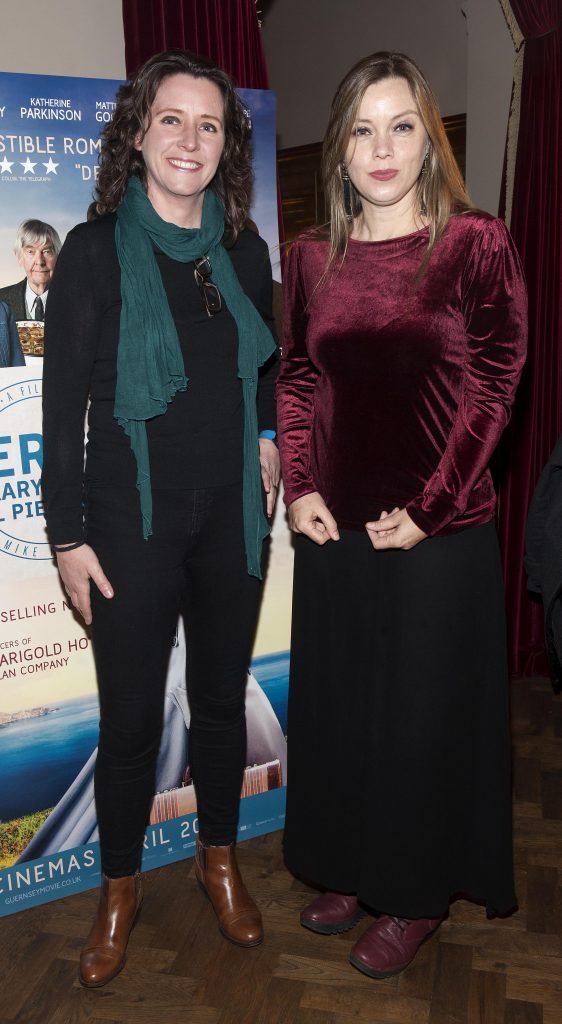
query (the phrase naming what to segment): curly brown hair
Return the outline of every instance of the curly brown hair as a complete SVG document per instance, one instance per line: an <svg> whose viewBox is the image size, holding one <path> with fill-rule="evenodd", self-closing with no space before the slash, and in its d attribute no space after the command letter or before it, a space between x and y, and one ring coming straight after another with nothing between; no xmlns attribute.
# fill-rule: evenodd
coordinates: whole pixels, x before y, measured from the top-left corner
<svg viewBox="0 0 562 1024"><path fill-rule="evenodd" d="M246 223L250 206L253 177L251 163L251 126L246 112L227 73L208 58L179 49L167 51L154 55L141 67L132 80L119 88L113 120L102 131L99 175L96 186L94 207L97 215L114 212L122 201L129 178L136 174L146 186L146 171L142 153L135 148L135 142L144 136L150 125L152 105L160 85L166 77L184 73L195 78L205 78L216 84L222 92L224 103L225 145L213 182L213 187L225 207L225 221L233 242Z"/></svg>

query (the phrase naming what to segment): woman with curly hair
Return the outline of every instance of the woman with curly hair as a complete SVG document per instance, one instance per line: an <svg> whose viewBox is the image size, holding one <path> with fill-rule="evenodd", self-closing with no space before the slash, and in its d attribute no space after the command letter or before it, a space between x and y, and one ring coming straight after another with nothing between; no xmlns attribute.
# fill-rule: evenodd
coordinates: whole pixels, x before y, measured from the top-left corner
<svg viewBox="0 0 562 1024"><path fill-rule="evenodd" d="M188 633L187 684L191 712L190 764L198 799L197 879L212 903L224 936L242 947L262 941L261 917L238 872L234 850L246 746L244 690L260 596L265 542L279 478L274 399L276 366L271 305L271 271L266 245L247 225L251 186L249 122L227 74L209 60L180 50L155 55L119 93L114 118L104 131L94 217L68 233L50 290L44 382L44 498L49 534L65 589L87 625L91 623L101 714L95 788L103 876L99 910L80 960L80 979L85 986L104 986L123 967L128 938L142 900L139 870L161 732L167 665L178 615L182 613ZM84 417L88 403L88 435L84 462Z"/></svg>

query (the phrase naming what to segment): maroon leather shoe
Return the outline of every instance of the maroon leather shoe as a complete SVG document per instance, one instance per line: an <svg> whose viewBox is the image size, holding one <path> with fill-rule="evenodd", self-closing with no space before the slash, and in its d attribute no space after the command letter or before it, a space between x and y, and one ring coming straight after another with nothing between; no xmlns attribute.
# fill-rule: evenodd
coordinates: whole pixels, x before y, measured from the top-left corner
<svg viewBox="0 0 562 1024"><path fill-rule="evenodd" d="M356 897L352 895L345 895L332 892L327 892L318 897L301 912L300 921L303 926L315 932L322 934L335 934L350 930L366 913L360 908Z"/></svg>
<svg viewBox="0 0 562 1024"><path fill-rule="evenodd" d="M350 953L350 963L363 973L373 978L385 978L403 971L412 961L423 942L429 938L442 922L445 915L432 919L408 919L383 915L362 934Z"/></svg>

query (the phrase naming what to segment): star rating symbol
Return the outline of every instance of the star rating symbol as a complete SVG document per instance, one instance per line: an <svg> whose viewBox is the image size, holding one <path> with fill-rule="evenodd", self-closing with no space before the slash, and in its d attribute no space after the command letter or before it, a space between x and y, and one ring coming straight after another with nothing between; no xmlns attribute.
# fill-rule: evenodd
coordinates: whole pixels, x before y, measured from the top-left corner
<svg viewBox="0 0 562 1024"><path fill-rule="evenodd" d="M49 160L47 162L43 162L43 166L45 167L47 174L52 173L56 175L56 168L60 165L53 161L52 157L49 157Z"/></svg>
<svg viewBox="0 0 562 1024"><path fill-rule="evenodd" d="M12 173L13 162L8 161L6 157L0 162L0 173Z"/></svg>
<svg viewBox="0 0 562 1024"><path fill-rule="evenodd" d="M35 173L35 169L36 163L32 162L28 156L25 162L21 162L21 165L25 173L29 172L30 173Z"/></svg>

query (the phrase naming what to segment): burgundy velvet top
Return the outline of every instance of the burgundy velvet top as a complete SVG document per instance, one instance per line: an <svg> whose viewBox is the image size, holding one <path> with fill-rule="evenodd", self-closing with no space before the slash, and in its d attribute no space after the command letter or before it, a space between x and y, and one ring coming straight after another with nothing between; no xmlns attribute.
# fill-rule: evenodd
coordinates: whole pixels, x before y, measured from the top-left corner
<svg viewBox="0 0 562 1024"><path fill-rule="evenodd" d="M406 507L413 521L428 535L443 534L491 520L496 500L488 463L507 422L526 353L526 291L519 258L504 223L482 212L452 216L420 282L415 278L428 243L428 228L403 237L377 242L350 241L344 263L316 288L326 265L328 243L309 234L292 245L285 271L284 340L278 386L278 428L286 503L317 490L341 527L361 529L384 510Z"/></svg>

